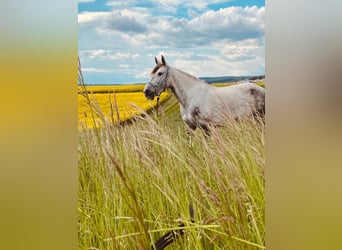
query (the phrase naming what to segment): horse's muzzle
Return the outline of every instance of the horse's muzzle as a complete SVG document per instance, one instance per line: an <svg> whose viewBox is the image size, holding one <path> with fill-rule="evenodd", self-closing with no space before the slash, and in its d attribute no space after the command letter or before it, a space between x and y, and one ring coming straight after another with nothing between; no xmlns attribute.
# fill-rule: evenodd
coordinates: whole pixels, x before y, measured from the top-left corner
<svg viewBox="0 0 342 250"><path fill-rule="evenodd" d="M155 90L152 88L146 87L143 92L144 92L145 97L150 100L153 100L155 96Z"/></svg>

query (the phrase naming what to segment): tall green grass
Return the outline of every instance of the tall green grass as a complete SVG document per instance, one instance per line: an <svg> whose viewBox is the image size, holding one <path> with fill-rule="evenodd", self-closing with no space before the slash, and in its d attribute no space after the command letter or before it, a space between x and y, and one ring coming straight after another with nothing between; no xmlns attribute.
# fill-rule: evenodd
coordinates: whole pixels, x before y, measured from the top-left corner
<svg viewBox="0 0 342 250"><path fill-rule="evenodd" d="M255 120L231 123L227 127L214 129L209 137L199 130L189 133L177 114L171 115L160 111L161 118L157 119L154 113L137 118L134 122L124 125L116 125L104 120L105 127L79 131L79 149L79 191L78 212L79 220L79 249L151 249L152 244L167 231L177 228L180 222L184 222L185 234L172 244L168 249L263 249L265 237L264 214L265 203L264 180L264 124ZM190 204L194 211L194 222L191 222L189 211Z"/></svg>

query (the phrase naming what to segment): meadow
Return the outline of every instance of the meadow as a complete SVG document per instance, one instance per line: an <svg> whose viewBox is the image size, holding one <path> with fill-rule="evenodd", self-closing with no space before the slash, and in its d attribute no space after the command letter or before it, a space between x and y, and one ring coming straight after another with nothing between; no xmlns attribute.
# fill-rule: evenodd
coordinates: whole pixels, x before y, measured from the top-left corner
<svg viewBox="0 0 342 250"><path fill-rule="evenodd" d="M188 131L180 118L178 102L168 92L157 113L156 108L139 108L133 105L142 115L130 117L131 123L120 123L110 119L99 105L110 104L113 110L121 110L117 92L115 101L108 101L110 94L104 94L103 102L92 98L96 91L83 93L87 106L88 117L97 117L95 124L79 129L78 158L79 182L78 196L79 238L79 249L149 249L166 232L179 228L180 222L185 230L184 235L171 244L167 249L265 249L265 227L264 218L265 214L264 169L265 162L264 151L264 123L256 120L238 122L229 122L227 127L214 129L210 137L200 130ZM193 207L193 215L189 212L189 207Z"/></svg>

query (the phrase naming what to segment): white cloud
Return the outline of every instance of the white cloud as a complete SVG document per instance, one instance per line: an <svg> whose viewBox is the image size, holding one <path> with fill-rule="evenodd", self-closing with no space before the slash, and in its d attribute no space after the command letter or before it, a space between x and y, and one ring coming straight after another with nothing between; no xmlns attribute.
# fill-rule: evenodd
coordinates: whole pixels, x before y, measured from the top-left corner
<svg viewBox="0 0 342 250"><path fill-rule="evenodd" d="M81 26L90 28L92 27L99 31L100 31L104 34L109 34L121 33L125 34L132 33L138 33L145 32L147 28L145 23L136 17L139 16L143 17L143 15L137 15L137 13L133 11L125 9L126 10L118 10L110 12L85 12L78 14L78 22Z"/></svg>
<svg viewBox="0 0 342 250"><path fill-rule="evenodd" d="M107 12L85 12L78 14L78 23L81 25L85 23L91 23L95 24L100 21L103 20L104 20L109 17L110 17L111 13Z"/></svg>
<svg viewBox="0 0 342 250"><path fill-rule="evenodd" d="M198 76L239 75L264 74L264 60L265 48L264 41L265 19L265 8L251 7L234 7L224 8L217 11L210 10L202 12L196 7L192 6L188 11L189 20L165 15L155 16L154 10L141 7L134 7L119 9L107 12L83 12L78 15L79 25L80 57L89 72L108 73L108 69L112 69L113 81L117 82L116 78L124 79L132 79L126 81L144 81L148 79L150 71L154 65L154 56L163 53L170 64L185 71ZM191 4L189 0L181 1L176 0L172 6ZM114 4L124 3L124 1L112 1L107 3L114 8ZM204 6L216 1L198 0ZM128 1L132 6L135 1Z"/></svg>
<svg viewBox="0 0 342 250"><path fill-rule="evenodd" d="M136 79L148 79L150 75L149 72L150 74L151 69L144 69L141 73L137 73L135 76Z"/></svg>
<svg viewBox="0 0 342 250"><path fill-rule="evenodd" d="M229 42L225 41L217 41L213 43L212 50L206 51L207 50L202 51L200 50L191 52L185 51L162 50L157 54L163 54L168 62L172 65L196 76L212 76L235 75L255 75L264 73L265 61L265 53L264 38L254 38L250 39L246 39L241 41L233 41Z"/></svg>
<svg viewBox="0 0 342 250"><path fill-rule="evenodd" d="M95 2L95 0L78 0L78 3L84 3Z"/></svg>
<svg viewBox="0 0 342 250"><path fill-rule="evenodd" d="M85 57L89 59L101 59L118 60L122 59L129 60L135 60L139 58L140 56L140 54L136 53L131 53L115 52L108 50L98 49L100 50L82 50L78 53L83 57Z"/></svg>
<svg viewBox="0 0 342 250"><path fill-rule="evenodd" d="M117 52L117 53L109 55L108 58L111 60L118 60L123 59L130 60L134 60L140 57L140 55L136 53L127 53Z"/></svg>
<svg viewBox="0 0 342 250"><path fill-rule="evenodd" d="M129 6L135 3L137 1L133 0L110 0L112 1L107 1L106 5L109 6L115 7L118 8L124 8Z"/></svg>
<svg viewBox="0 0 342 250"><path fill-rule="evenodd" d="M89 56L90 59L94 59L100 57L102 57L106 55L106 51L102 49L98 50L90 51Z"/></svg>
<svg viewBox="0 0 342 250"><path fill-rule="evenodd" d="M208 5L212 4L225 3L230 2L236 0L195 0L197 1L189 0L146 0L141 4L141 1L135 0L110 0L105 4L110 7L116 10L130 9L134 8L139 4L141 5L149 6L149 8L163 15L166 13L172 14L176 13L177 9L181 9L183 8L190 9L194 9L204 11L208 9Z"/></svg>
<svg viewBox="0 0 342 250"><path fill-rule="evenodd" d="M204 60L198 61L197 60L195 64L192 60L178 59L176 59L174 63L176 67L195 76L199 77L204 76L209 76L228 75L223 72L228 72L227 67L228 66L222 63L220 58L212 56Z"/></svg>
<svg viewBox="0 0 342 250"><path fill-rule="evenodd" d="M221 57L229 61L243 61L254 60L259 57L264 57L265 52L263 39L248 39L241 41L237 41L220 45L222 48L220 52Z"/></svg>
<svg viewBox="0 0 342 250"><path fill-rule="evenodd" d="M246 38L261 36L264 34L264 17L265 9L263 8L259 9L255 7L247 7L243 8L239 7L233 7L222 9L218 11L207 11L202 15L188 22L188 26L197 34L208 39L221 39L227 38L231 40L238 40Z"/></svg>
<svg viewBox="0 0 342 250"><path fill-rule="evenodd" d="M174 66L197 77L206 76L223 76L232 75L236 76L260 74L260 69L262 66L258 60L250 60L249 62L243 61L243 63L240 61L230 61L220 55L219 56L213 55L212 56L208 56L202 60L194 61L190 59L183 59L185 58L176 59L173 63Z"/></svg>
<svg viewBox="0 0 342 250"><path fill-rule="evenodd" d="M119 68L130 68L130 65L126 64L119 64Z"/></svg>
<svg viewBox="0 0 342 250"><path fill-rule="evenodd" d="M82 68L82 72L98 73L108 73L112 72L110 70L95 68Z"/></svg>
<svg viewBox="0 0 342 250"><path fill-rule="evenodd" d="M88 12L79 14L79 24L87 23L95 28L97 32L115 38L119 37L124 42L126 42L133 46L157 46L188 47L209 45L216 40L221 40L234 41L264 36L265 8L259 8L255 7L233 7L222 9L218 11L208 11L190 21L185 19L174 19L170 21L166 18L157 18L153 17L147 13L141 14L135 11L122 10L110 12Z"/></svg>
<svg viewBox="0 0 342 250"><path fill-rule="evenodd" d="M97 50L81 50L80 49L79 54L81 57L85 57L89 59L97 59L105 57L108 55L109 51L101 49Z"/></svg>
<svg viewBox="0 0 342 250"><path fill-rule="evenodd" d="M175 13L178 9L195 9L203 12L207 10L209 5L211 4L226 3L235 0L195 0L197 1L189 0L150 0L151 3L154 4L154 8L160 10L158 11L163 11L171 13Z"/></svg>

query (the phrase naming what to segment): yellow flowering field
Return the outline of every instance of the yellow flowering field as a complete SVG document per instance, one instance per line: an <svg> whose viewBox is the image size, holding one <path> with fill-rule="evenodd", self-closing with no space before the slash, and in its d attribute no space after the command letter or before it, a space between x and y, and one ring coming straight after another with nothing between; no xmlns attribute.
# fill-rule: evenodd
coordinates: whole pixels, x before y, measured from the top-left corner
<svg viewBox="0 0 342 250"><path fill-rule="evenodd" d="M88 92L97 93L109 93L116 92L114 93L131 92L142 92L145 86L145 84L133 84L131 85L95 85L87 86L86 88ZM81 88L79 88L79 92L83 91L83 89Z"/></svg>
<svg viewBox="0 0 342 250"><path fill-rule="evenodd" d="M79 128L93 128L94 126L93 116L97 126L102 126L104 122L116 123L119 121L125 121L143 112L140 110L146 111L154 107L157 103L156 98L152 101L148 100L144 95L143 92L144 85L121 85L119 86L87 86L85 91L83 88L79 87L78 100L78 124ZM164 92L160 98L160 104L169 97L169 92ZM88 95L84 95L87 91Z"/></svg>

